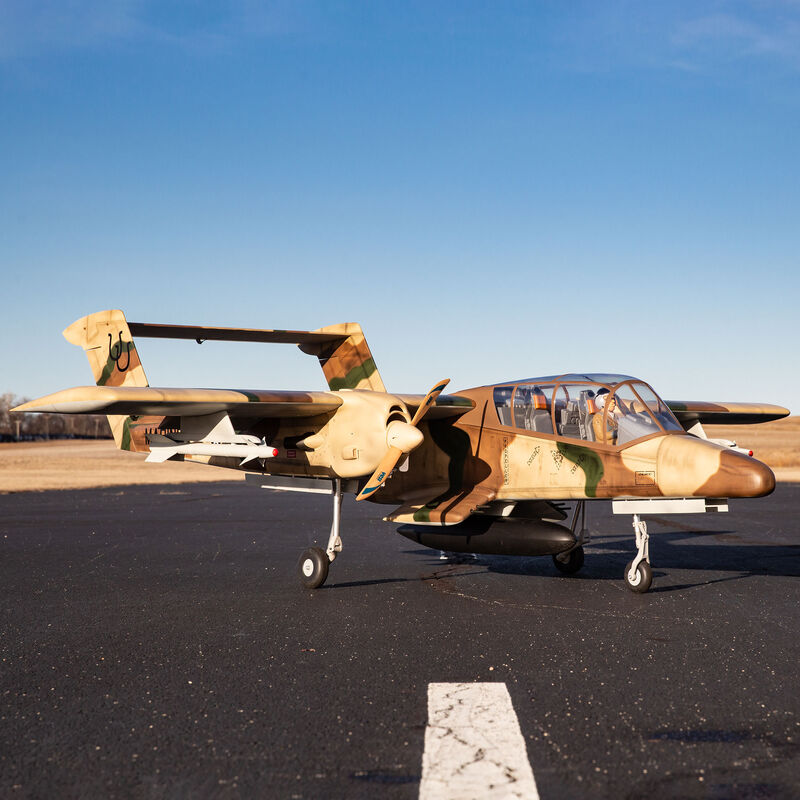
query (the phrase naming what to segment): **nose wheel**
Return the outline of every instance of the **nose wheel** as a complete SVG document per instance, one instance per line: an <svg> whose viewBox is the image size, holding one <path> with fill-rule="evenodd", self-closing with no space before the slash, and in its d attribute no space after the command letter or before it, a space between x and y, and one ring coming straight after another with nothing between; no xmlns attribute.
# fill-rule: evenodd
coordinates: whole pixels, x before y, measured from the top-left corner
<svg viewBox="0 0 800 800"><path fill-rule="evenodd" d="M645 522L639 518L638 514L634 514L632 523L635 531L637 550L637 555L626 567L624 577L625 583L630 590L637 593L646 593L652 585L652 570L649 560L649 536Z"/></svg>
<svg viewBox="0 0 800 800"><path fill-rule="evenodd" d="M652 569L650 565L647 561L641 561L634 570L633 566L634 562L632 561L627 564L624 577L626 585L632 591L638 593L646 593L652 584Z"/></svg>

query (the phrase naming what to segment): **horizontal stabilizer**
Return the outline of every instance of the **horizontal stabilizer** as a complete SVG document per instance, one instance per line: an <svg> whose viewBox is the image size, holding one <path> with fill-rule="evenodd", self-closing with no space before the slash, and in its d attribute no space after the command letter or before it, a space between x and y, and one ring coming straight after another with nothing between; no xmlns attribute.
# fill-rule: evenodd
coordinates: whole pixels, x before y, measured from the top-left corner
<svg viewBox="0 0 800 800"><path fill-rule="evenodd" d="M329 386L330 390L349 389L367 389L384 392L385 388L360 326L356 323L343 323L309 331L232 328L144 323L129 323L130 333L138 337L146 337L195 340L199 343L210 340L236 342L251 342L296 344L303 352L317 357Z"/></svg>
<svg viewBox="0 0 800 800"><path fill-rule="evenodd" d="M139 337L195 340L199 343L209 340L243 342L280 343L290 344L325 345L343 341L348 338L346 334L282 330L243 329L226 327L212 327L129 322L128 326L132 335Z"/></svg>

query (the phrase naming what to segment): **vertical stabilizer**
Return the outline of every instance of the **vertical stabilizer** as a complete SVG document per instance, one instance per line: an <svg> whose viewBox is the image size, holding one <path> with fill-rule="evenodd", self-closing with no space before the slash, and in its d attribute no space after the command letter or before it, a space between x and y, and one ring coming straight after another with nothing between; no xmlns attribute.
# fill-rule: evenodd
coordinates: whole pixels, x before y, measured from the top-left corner
<svg viewBox="0 0 800 800"><path fill-rule="evenodd" d="M124 315L121 310L109 310L88 315L71 324L63 333L68 342L84 348L91 367L96 384L100 386L128 386L147 387L148 382ZM109 415L108 419L118 448L127 450L131 449L129 430L129 416Z"/></svg>
<svg viewBox="0 0 800 800"><path fill-rule="evenodd" d="M365 389L382 392L386 390L360 326L356 323L343 323L318 329L313 333L338 334L342 339L322 344L300 344L300 349L308 354L317 356L330 389L334 391L345 389Z"/></svg>

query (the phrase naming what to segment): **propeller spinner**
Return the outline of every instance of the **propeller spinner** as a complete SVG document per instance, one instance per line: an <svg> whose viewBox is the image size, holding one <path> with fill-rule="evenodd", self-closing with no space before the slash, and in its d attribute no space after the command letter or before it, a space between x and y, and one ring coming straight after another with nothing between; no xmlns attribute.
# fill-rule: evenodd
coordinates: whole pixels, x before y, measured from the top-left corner
<svg viewBox="0 0 800 800"><path fill-rule="evenodd" d="M363 500L377 490L383 484L402 456L406 455L422 443L424 437L417 427L418 424L449 382L449 378L438 382L428 393L416 412L411 423L396 421L391 422L387 428L387 444L389 449L366 484L356 498L357 501Z"/></svg>

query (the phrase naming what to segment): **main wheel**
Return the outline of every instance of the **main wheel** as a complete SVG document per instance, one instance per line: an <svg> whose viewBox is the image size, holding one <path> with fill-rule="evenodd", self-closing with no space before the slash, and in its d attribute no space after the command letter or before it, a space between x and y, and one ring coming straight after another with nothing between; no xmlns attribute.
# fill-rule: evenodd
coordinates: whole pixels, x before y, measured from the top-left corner
<svg viewBox="0 0 800 800"><path fill-rule="evenodd" d="M630 577L630 572L633 562L633 560L626 565L624 579L628 588L632 591L638 593L644 593L648 591L652 583L652 568L648 561L641 561L637 567L636 574L632 581Z"/></svg>
<svg viewBox="0 0 800 800"><path fill-rule="evenodd" d="M329 560L325 551L317 547L306 549L302 554L299 563L300 579L303 586L309 589L313 589L317 588L323 584L327 578L329 566Z"/></svg>
<svg viewBox="0 0 800 800"><path fill-rule="evenodd" d="M581 569L584 563L584 552L583 547L579 546L565 553L553 555L553 560L554 564L559 571L564 574L575 574Z"/></svg>

